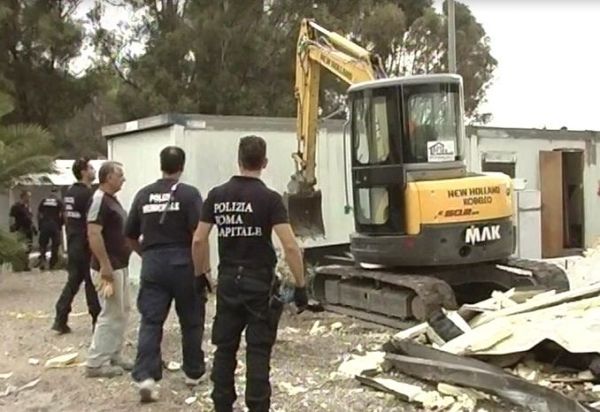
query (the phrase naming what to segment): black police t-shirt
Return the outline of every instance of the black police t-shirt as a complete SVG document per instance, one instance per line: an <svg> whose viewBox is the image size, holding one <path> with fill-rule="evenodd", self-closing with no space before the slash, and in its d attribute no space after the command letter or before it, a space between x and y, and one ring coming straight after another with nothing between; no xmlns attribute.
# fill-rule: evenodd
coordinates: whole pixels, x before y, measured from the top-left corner
<svg viewBox="0 0 600 412"><path fill-rule="evenodd" d="M87 222L97 224L102 226L102 235L105 247L113 270L117 270L125 268L128 266L130 251L124 232L124 227L126 219L126 213L117 199L113 196L98 189L93 195L88 209ZM91 265L92 269L99 271L100 267L98 260L95 256L92 256Z"/></svg>
<svg viewBox="0 0 600 412"><path fill-rule="evenodd" d="M64 214L66 222L66 231L69 254L85 253L89 253L89 249L87 235L87 209L94 191L83 183L77 182L68 188L63 199L64 203Z"/></svg>
<svg viewBox="0 0 600 412"><path fill-rule="evenodd" d="M234 176L226 183L211 190L203 206L201 218L203 222L215 224L217 228L219 249L220 265L242 266L250 268L274 268L277 261L272 242L272 226L288 222L288 215L281 196L276 192L270 189L258 178L241 176Z"/></svg>
<svg viewBox="0 0 600 412"><path fill-rule="evenodd" d="M15 220L14 226L10 229L16 231L31 231L33 226L32 214L29 206L19 202L12 205L10 212L10 217L14 218Z"/></svg>
<svg viewBox="0 0 600 412"><path fill-rule="evenodd" d="M40 230L48 229L49 230L59 230L63 222L62 215L63 205L61 201L55 197L51 196L43 199L40 203L38 209L38 218L40 225Z"/></svg>
<svg viewBox="0 0 600 412"><path fill-rule="evenodd" d="M194 232L199 220L202 203L201 195L195 187L184 183L179 183L173 179L161 179L143 188L135 195L126 225L126 236L132 239L137 239L142 236L141 246L143 251L154 248L173 247L190 248Z"/></svg>

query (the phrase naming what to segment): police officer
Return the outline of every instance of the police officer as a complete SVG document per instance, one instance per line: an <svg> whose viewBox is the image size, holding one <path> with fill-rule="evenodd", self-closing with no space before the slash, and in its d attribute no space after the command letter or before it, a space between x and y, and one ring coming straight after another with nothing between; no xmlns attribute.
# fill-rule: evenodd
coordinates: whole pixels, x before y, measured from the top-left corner
<svg viewBox="0 0 600 412"><path fill-rule="evenodd" d="M33 222L33 216L30 205L31 192L24 190L20 194L20 200L12 205L9 213L10 219L10 231L19 233L24 239L26 244L27 260L25 269L29 271L29 255L32 251L33 239L34 234L38 232Z"/></svg>
<svg viewBox="0 0 600 412"><path fill-rule="evenodd" d="M67 323L73 300L83 281L85 289L86 299L89 313L92 319L92 327L93 329L101 309L96 291L90 276L90 265L91 253L87 236L87 209L93 194L92 184L95 179L95 170L88 158L81 158L74 161L72 171L77 181L67 189L64 199L64 208L63 213L66 223L67 247L68 261L67 265L68 275L67 281L56 304L56 315L52 329L61 334L72 332Z"/></svg>
<svg viewBox="0 0 600 412"><path fill-rule="evenodd" d="M51 257L49 263L49 268L53 270L58 260L58 254L61 237L61 230L63 222L63 217L62 213L63 207L63 203L58 199L57 195L58 189L53 186L50 196L42 199L38 207L39 246L40 252L39 267L45 266L46 258L46 251L49 243L51 242Z"/></svg>
<svg viewBox="0 0 600 412"><path fill-rule="evenodd" d="M132 376L137 383L142 402L157 401L156 381L162 379L161 341L163 324L167 317L172 300L174 300L182 334L183 369L186 385L193 386L199 384L205 372L205 361L202 346L204 327L207 282L205 276L195 277L191 250L192 236L198 224L202 201L199 191L194 187L179 181L185 165L185 153L180 147L168 146L160 152L160 161L163 178L141 189L136 195L132 204L126 227L126 234L133 248L142 257L141 282L138 298L138 306L141 316L137 355Z"/></svg>
<svg viewBox="0 0 600 412"><path fill-rule="evenodd" d="M277 328L282 309L274 297L276 256L271 239L273 229L285 250L285 258L295 278L295 303L300 308L307 307L307 295L304 280L302 255L294 237L281 196L268 188L260 179L262 169L267 165L265 140L257 136L245 136L240 141L238 151L240 174L210 191L204 204L200 222L194 236L194 254L196 270L199 274L207 265L208 237L213 225L217 226L218 235L219 267L217 293L217 309L212 331L212 341L216 348L211 376L214 386L212 396L216 412L230 412L236 399L234 380L236 356L242 332L245 328L247 346L246 353L247 366L245 399L248 409L253 412L268 412L270 405L271 388L269 380L271 351L276 338Z"/></svg>

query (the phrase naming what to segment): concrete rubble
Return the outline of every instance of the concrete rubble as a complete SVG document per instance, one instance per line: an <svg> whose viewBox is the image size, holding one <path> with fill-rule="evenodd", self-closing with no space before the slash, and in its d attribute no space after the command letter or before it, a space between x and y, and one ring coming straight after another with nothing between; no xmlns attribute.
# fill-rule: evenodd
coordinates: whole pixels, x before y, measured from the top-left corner
<svg viewBox="0 0 600 412"><path fill-rule="evenodd" d="M594 411L600 404L600 246L586 251L583 257L576 257L554 262L563 267L569 278L570 288L567 292L523 290L496 291L485 301L463 306L455 311L443 311L442 322L425 322L395 334L383 347L383 361L380 352L371 352L362 357L354 356L342 363L339 370L350 376L354 375L362 384L393 395L406 402L414 403L427 409L476 411L483 402L504 401L527 410L554 412L565 410L582 411ZM419 384L406 383L407 376L418 379Z"/></svg>

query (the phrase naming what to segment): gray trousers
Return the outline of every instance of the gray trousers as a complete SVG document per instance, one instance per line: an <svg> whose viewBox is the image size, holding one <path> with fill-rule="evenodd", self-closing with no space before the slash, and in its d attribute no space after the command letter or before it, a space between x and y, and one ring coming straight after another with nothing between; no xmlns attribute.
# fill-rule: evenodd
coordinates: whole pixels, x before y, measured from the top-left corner
<svg viewBox="0 0 600 412"><path fill-rule="evenodd" d="M101 311L98 317L91 345L88 351L87 366L94 368L109 364L111 360L119 360L124 343L125 335L130 308L130 296L128 274L128 268L113 271L114 283L113 281L114 292L112 296L107 299L99 296ZM100 281L100 273L92 270L91 275L94 284L98 285Z"/></svg>

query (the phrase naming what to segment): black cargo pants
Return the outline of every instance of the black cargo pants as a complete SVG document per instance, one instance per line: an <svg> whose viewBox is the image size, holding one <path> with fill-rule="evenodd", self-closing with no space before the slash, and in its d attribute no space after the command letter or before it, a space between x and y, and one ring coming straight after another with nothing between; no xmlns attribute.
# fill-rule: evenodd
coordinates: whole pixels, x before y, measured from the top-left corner
<svg viewBox="0 0 600 412"><path fill-rule="evenodd" d="M217 305L212 334L212 341L216 348L211 376L214 385L212 396L216 412L230 412L237 397L235 392L234 375L237 362L236 355L240 342L242 332L246 329L246 391L245 395L246 405L250 412L268 412L270 407L271 388L269 380L271 352L276 339L278 323L282 312L282 306L270 305L273 272L268 270L260 271L247 269L241 268L221 268L219 272L217 292Z"/></svg>
<svg viewBox="0 0 600 412"><path fill-rule="evenodd" d="M40 264L46 260L46 252L49 244L51 241L51 255L49 263L49 268L54 268L58 260L58 254L60 243L60 229L57 225L51 224L41 224L40 229L39 240Z"/></svg>
<svg viewBox="0 0 600 412"><path fill-rule="evenodd" d="M56 323L63 325L67 324L69 314L71 311L74 298L78 292L82 281L84 284L86 300L89 314L92 318L92 322L94 325L101 309L96 289L91 280L90 267L90 254L81 247L74 246L69 248L67 265L68 275L67 281L59 298L56 304Z"/></svg>
<svg viewBox="0 0 600 412"><path fill-rule="evenodd" d="M149 378L159 381L162 377L162 367L161 344L163 333L163 325L168 315L172 300L174 300L182 335L183 370L188 378L199 379L205 372L205 360L202 345L205 317L206 291L199 291L195 288L194 271L190 248L164 248L144 251L142 257L140 288L137 300L137 306L141 316L138 340L138 349L132 376L135 381L140 382Z"/></svg>

